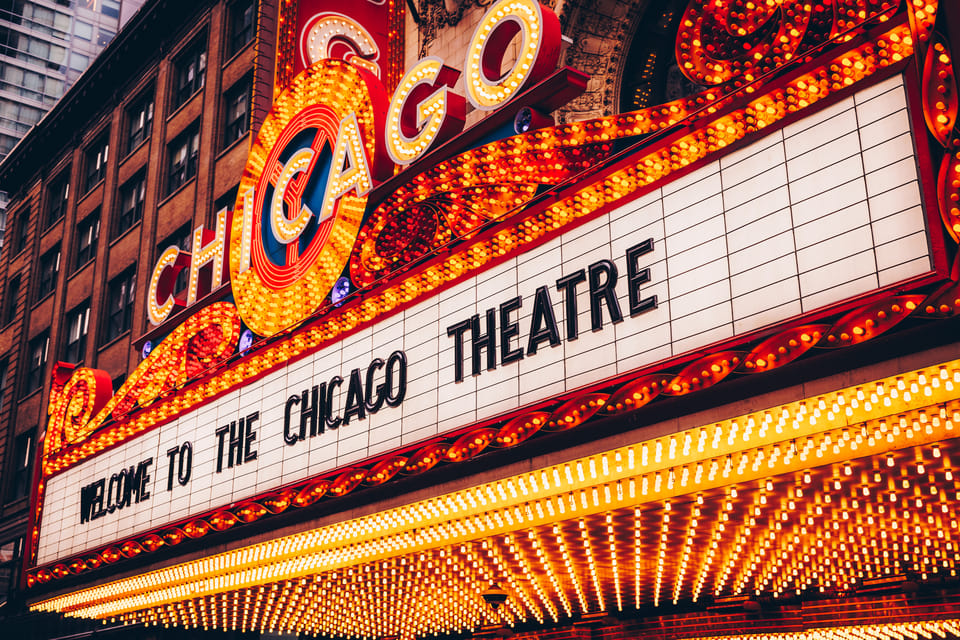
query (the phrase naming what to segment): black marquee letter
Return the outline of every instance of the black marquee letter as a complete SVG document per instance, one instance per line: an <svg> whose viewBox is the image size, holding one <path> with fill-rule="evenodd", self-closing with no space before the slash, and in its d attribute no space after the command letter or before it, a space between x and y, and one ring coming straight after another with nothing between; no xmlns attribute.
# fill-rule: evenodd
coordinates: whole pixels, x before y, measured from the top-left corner
<svg viewBox="0 0 960 640"><path fill-rule="evenodd" d="M531 325L526 352L531 355L536 354L541 343L548 342L552 346L558 346L561 341L547 286L541 286L536 290L532 314Z"/></svg>

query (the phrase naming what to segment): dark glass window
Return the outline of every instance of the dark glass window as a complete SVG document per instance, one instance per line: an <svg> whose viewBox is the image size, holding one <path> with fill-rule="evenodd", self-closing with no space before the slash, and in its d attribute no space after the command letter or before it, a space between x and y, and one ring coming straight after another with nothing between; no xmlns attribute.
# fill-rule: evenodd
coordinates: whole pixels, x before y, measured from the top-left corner
<svg viewBox="0 0 960 640"><path fill-rule="evenodd" d="M231 145L243 136L249 131L249 115L251 95L251 85L250 78L248 77L234 85L225 95L224 122L224 147Z"/></svg>
<svg viewBox="0 0 960 640"><path fill-rule="evenodd" d="M28 358L24 380L23 395L27 395L41 388L44 380L45 369L48 357L49 345L49 334L44 332L30 341L28 348Z"/></svg>
<svg viewBox="0 0 960 640"><path fill-rule="evenodd" d="M41 256L38 265L38 281L36 295L36 299L40 300L53 292L56 286L56 281L59 270L61 257L60 246L58 245Z"/></svg>
<svg viewBox="0 0 960 640"><path fill-rule="evenodd" d="M100 182L105 176L106 167L109 151L108 136L103 136L86 151L86 165L84 186L86 191L90 190Z"/></svg>
<svg viewBox="0 0 960 640"><path fill-rule="evenodd" d="M53 181L52 185L48 190L48 198L45 222L47 227L51 226L66 215L69 193L69 172L65 171Z"/></svg>
<svg viewBox="0 0 960 640"><path fill-rule="evenodd" d="M154 109L153 92L152 87L147 93L129 106L127 110L127 152L132 151L144 141L150 134Z"/></svg>
<svg viewBox="0 0 960 640"><path fill-rule="evenodd" d="M14 445L11 483L8 489L8 502L26 497L29 493L35 446L35 431L32 429L17 436Z"/></svg>
<svg viewBox="0 0 960 640"><path fill-rule="evenodd" d="M256 3L251 0L239 0L231 5L229 9L229 56L233 56L253 40L256 24Z"/></svg>
<svg viewBox="0 0 960 640"><path fill-rule="evenodd" d="M0 365L0 414L2 414L3 405L9 379L9 366L8 362L2 362Z"/></svg>
<svg viewBox="0 0 960 640"><path fill-rule="evenodd" d="M103 340L108 343L131 329L135 299L136 279L135 265L110 281L108 286Z"/></svg>
<svg viewBox="0 0 960 640"><path fill-rule="evenodd" d="M196 175L198 162L199 148L199 124L194 124L170 144L168 150L168 176L167 193L169 194L175 191Z"/></svg>
<svg viewBox="0 0 960 640"><path fill-rule="evenodd" d="M75 269L79 268L94 258L96 251L96 247L99 235L100 219L100 211L99 208L82 220L77 227L75 259Z"/></svg>
<svg viewBox="0 0 960 640"><path fill-rule="evenodd" d="M114 237L118 237L140 221L143 215L145 192L145 174L140 173L122 186L120 190L120 213L116 222Z"/></svg>
<svg viewBox="0 0 960 640"><path fill-rule="evenodd" d="M20 569L22 562L23 542L23 538L21 537L4 543L0 547L0 604L7 602L12 591L16 588L19 581Z"/></svg>
<svg viewBox="0 0 960 640"><path fill-rule="evenodd" d="M9 282L6 289L6 296L4 302L3 325L11 323L15 319L19 300L21 284L21 275L16 275Z"/></svg>
<svg viewBox="0 0 960 640"><path fill-rule="evenodd" d="M66 338L63 350L63 361L71 363L78 363L84 360L89 323L90 301L86 300L67 314L66 325Z"/></svg>
<svg viewBox="0 0 960 640"><path fill-rule="evenodd" d="M119 0L101 0L100 6L100 10L103 15L114 18L120 18L120 4Z"/></svg>
<svg viewBox="0 0 960 640"><path fill-rule="evenodd" d="M168 237L157 246L156 256L158 258L160 254L170 246L175 246L185 252L190 252L192 245L192 231L189 224L183 226ZM174 293L177 294L186 290L189 280L189 268L184 268L179 273L175 284Z"/></svg>
<svg viewBox="0 0 960 640"><path fill-rule="evenodd" d="M174 64L174 75L173 108L175 109L183 104L204 86L204 81L206 61L205 41L201 38L182 54L177 59Z"/></svg>
<svg viewBox="0 0 960 640"><path fill-rule="evenodd" d="M14 254L17 254L26 249L28 239L29 223L29 210L25 210L16 218L16 224L14 240Z"/></svg>
<svg viewBox="0 0 960 640"><path fill-rule="evenodd" d="M105 47L112 40L115 35L115 33L111 31L100 28L98 31L97 42L98 47Z"/></svg>

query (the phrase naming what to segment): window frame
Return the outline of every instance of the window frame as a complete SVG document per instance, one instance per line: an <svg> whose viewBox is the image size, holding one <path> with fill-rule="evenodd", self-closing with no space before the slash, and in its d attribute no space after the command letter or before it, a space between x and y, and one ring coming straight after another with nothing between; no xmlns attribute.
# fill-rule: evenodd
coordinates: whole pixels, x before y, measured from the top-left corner
<svg viewBox="0 0 960 640"><path fill-rule="evenodd" d="M146 195L146 175L145 170L141 170L120 187L118 200L119 210L115 222L112 236L114 239L120 237L142 221ZM132 203L128 206L128 198L133 198Z"/></svg>
<svg viewBox="0 0 960 640"><path fill-rule="evenodd" d="M47 365L49 361L49 346L50 334L49 330L44 330L28 342L28 349L23 378L24 384L21 397L25 397L42 389Z"/></svg>
<svg viewBox="0 0 960 640"><path fill-rule="evenodd" d="M86 347L89 334L90 298L88 298L69 311L65 316L64 329L65 337L61 353L63 361L74 364L82 363L85 358ZM79 332L75 339L73 337L75 321L79 321Z"/></svg>
<svg viewBox="0 0 960 640"><path fill-rule="evenodd" d="M166 196L172 194L196 177L198 172L199 158L200 132L199 120L189 126L168 144L167 150L166 173ZM184 154L183 162L175 162L175 158L180 155L182 150Z"/></svg>
<svg viewBox="0 0 960 640"><path fill-rule="evenodd" d="M54 292L56 290L57 278L59 273L62 255L60 244L58 243L49 250L39 257L37 269L37 283L36 296L35 300L38 302Z"/></svg>
<svg viewBox="0 0 960 640"><path fill-rule="evenodd" d="M204 88L207 63L207 34L203 33L198 36L177 55L173 64L173 72L170 77L172 85L170 90L171 112L178 109Z"/></svg>
<svg viewBox="0 0 960 640"><path fill-rule="evenodd" d="M104 303L101 343L105 345L110 343L132 330L133 316L136 300L136 264L133 264L109 281Z"/></svg>
<svg viewBox="0 0 960 640"><path fill-rule="evenodd" d="M24 536L18 536L0 543L0 575L4 571L10 571L5 584L0 583L0 606L9 600L11 593L15 591L19 583L21 567L23 562ZM4 548L12 544L13 546L9 559L3 561Z"/></svg>
<svg viewBox="0 0 960 640"><path fill-rule="evenodd" d="M145 90L133 101L127 107L125 111L125 150L128 155L151 137L155 105L155 88L151 86ZM134 129L133 122L141 121L141 125Z"/></svg>
<svg viewBox="0 0 960 640"><path fill-rule="evenodd" d="M70 185L70 173L69 168L63 171L53 180L51 185L47 191L47 197L45 221L45 228L50 228L66 215L68 209Z"/></svg>
<svg viewBox="0 0 960 640"><path fill-rule="evenodd" d="M105 179L106 175L106 166L109 159L109 132L107 131L99 135L93 143L86 148L84 156L85 160L84 173L84 193L88 193Z"/></svg>
<svg viewBox="0 0 960 640"><path fill-rule="evenodd" d="M18 255L27 249L29 242L29 207L16 214L16 232L14 235L14 247L13 255Z"/></svg>
<svg viewBox="0 0 960 640"><path fill-rule="evenodd" d="M250 132L252 96L252 75L247 74L228 89L223 95L223 123L222 127L223 135L222 149L227 149ZM240 118L229 120L234 102L239 98L243 98L244 112ZM242 118L244 122L238 127L238 121Z"/></svg>
<svg viewBox="0 0 960 640"><path fill-rule="evenodd" d="M75 272L96 258L100 227L101 209L97 207L77 224L77 231L74 244L74 267L73 271ZM89 243L85 245L81 245L81 241L89 236ZM85 229L90 229L92 233L89 231L85 233Z"/></svg>
<svg viewBox="0 0 960 640"><path fill-rule="evenodd" d="M32 473L35 462L37 445L36 438L36 428L34 427L15 435L11 448L10 473L9 483L6 489L6 503L11 503L29 497L32 485ZM18 463L22 458L23 464Z"/></svg>
<svg viewBox="0 0 960 640"><path fill-rule="evenodd" d="M227 59L232 58L249 45L255 38L258 20L258 10L257 3L252 0L236 0L229 5L227 12ZM251 12L250 17L247 21L247 11Z"/></svg>

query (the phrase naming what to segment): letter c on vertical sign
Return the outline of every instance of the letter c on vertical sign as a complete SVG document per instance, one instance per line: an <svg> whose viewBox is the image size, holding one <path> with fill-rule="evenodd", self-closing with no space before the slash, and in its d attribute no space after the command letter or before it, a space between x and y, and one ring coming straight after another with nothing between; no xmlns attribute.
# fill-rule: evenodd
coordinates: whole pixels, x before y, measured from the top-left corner
<svg viewBox="0 0 960 640"><path fill-rule="evenodd" d="M147 303L148 318L152 324L157 325L162 324L170 315L175 307L185 305L185 300L175 298L174 291L176 280L180 271L190 266L190 253L182 252L177 246L169 246L161 254L150 278Z"/></svg>
<svg viewBox="0 0 960 640"><path fill-rule="evenodd" d="M560 26L558 18L550 9L543 7L535 0L500 0L489 9L473 34L465 59L465 86L467 97L474 106L481 110L493 110L512 99L527 85L542 80L555 69L560 53ZM521 41L517 57L509 71L503 73L502 66L511 42L519 33Z"/></svg>

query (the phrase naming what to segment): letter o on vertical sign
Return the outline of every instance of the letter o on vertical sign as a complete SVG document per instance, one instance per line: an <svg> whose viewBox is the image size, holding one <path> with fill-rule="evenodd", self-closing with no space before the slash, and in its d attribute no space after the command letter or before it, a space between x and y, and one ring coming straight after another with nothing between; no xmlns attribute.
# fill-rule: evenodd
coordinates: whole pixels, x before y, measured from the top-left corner
<svg viewBox="0 0 960 640"><path fill-rule="evenodd" d="M474 33L465 60L465 87L468 99L479 110L493 110L518 95L524 86L543 79L556 68L560 50L560 24L555 14L534 0L499 0L488 11ZM521 41L517 56L510 70L503 74L502 66L511 42L518 33Z"/></svg>

